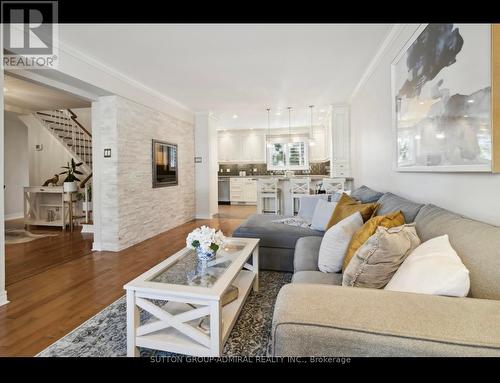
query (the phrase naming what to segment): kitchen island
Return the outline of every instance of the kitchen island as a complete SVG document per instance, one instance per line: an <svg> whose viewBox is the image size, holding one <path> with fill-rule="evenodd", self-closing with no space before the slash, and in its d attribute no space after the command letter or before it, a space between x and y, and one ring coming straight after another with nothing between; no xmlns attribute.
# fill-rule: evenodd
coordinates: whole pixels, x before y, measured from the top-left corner
<svg viewBox="0 0 500 383"><path fill-rule="evenodd" d="M230 204L248 204L252 205L256 204L257 195L253 196L257 191L257 183L259 178L277 178L279 181L279 186L281 193L281 203L280 210L282 215L293 215L293 207L290 192L290 178L283 175L248 175L244 176L232 175L219 175L219 180L229 179L233 182L219 182L219 186L224 185L230 189L227 193L230 197ZM328 178L328 175L314 175L297 175L292 178L307 178L311 179L310 188L312 194L317 190L317 184L322 182L323 178ZM271 201L266 201L264 205L264 210L274 210ZM346 189L351 189L352 178L346 178ZM245 179L246 181L245 186L239 186ZM295 211L298 208L296 204ZM252 182L252 187L249 186Z"/></svg>

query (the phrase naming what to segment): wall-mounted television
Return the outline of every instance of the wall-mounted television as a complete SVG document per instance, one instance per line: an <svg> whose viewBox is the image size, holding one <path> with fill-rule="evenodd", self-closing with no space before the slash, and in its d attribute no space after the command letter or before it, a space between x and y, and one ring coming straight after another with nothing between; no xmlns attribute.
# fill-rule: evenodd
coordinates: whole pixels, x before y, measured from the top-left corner
<svg viewBox="0 0 500 383"><path fill-rule="evenodd" d="M172 186L178 185L178 145L153 139L152 142L152 154L153 162L152 160L153 172L153 188Z"/></svg>

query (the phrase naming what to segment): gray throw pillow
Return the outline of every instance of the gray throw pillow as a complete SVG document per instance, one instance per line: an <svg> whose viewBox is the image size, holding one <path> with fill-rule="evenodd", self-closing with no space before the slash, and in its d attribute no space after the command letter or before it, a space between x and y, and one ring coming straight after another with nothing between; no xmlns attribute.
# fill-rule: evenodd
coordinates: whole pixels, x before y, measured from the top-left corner
<svg viewBox="0 0 500 383"><path fill-rule="evenodd" d="M322 199L319 199L315 207L314 213L312 218L311 227L312 229L321 231L325 231L328 223L330 219L337 204L337 202L329 202Z"/></svg>
<svg viewBox="0 0 500 383"><path fill-rule="evenodd" d="M363 203L370 203L377 202L383 195L383 193L379 192L376 191L364 185L362 185L362 186L352 191L351 196L352 197L362 202Z"/></svg>
<svg viewBox="0 0 500 383"><path fill-rule="evenodd" d="M308 195L300 197L299 202L299 209L298 216L303 219L310 223L311 223L316 205L319 200L328 200L328 195L324 194L319 194L315 195Z"/></svg>
<svg viewBox="0 0 500 383"><path fill-rule="evenodd" d="M420 240L416 232L414 223L396 227L388 228L379 226L376 231L356 252L344 272L342 286L372 288L383 288L391 279L408 255L416 248L420 245Z"/></svg>

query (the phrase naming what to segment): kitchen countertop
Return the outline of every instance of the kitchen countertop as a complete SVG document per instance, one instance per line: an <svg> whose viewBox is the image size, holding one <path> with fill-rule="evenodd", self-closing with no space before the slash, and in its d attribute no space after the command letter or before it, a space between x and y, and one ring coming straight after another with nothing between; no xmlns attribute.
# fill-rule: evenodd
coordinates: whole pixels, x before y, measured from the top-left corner
<svg viewBox="0 0 500 383"><path fill-rule="evenodd" d="M231 175L218 175L218 178L252 178L250 179L257 178L277 178L280 180L289 180L290 178L291 177L286 177L283 175L249 175L245 176ZM297 175L293 178L309 178L312 180L318 180L330 177L327 175L317 175L309 174L307 175ZM353 178L351 177L343 177L347 180L353 180Z"/></svg>

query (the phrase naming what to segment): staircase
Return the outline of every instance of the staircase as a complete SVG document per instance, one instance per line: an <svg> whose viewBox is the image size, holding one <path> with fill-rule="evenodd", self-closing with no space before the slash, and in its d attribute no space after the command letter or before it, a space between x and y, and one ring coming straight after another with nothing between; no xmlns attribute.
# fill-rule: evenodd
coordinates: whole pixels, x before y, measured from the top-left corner
<svg viewBox="0 0 500 383"><path fill-rule="evenodd" d="M32 115L44 125L47 129L71 154L78 162L82 162L82 169L89 175L92 171L92 137L89 131L82 126L77 120L77 116L69 109L61 109L47 112L37 112Z"/></svg>
<svg viewBox="0 0 500 383"><path fill-rule="evenodd" d="M59 141L76 161L82 163L82 170L89 175L79 182L79 187L84 190L85 195L84 206L84 210L85 216L75 218L85 218L82 230L83 233L93 231L90 213L92 211L91 202L89 202L89 194L91 189L92 179L92 135L87 129L78 122L76 114L70 109L60 109L51 111L41 111L33 113L33 117L41 123L49 132L54 137Z"/></svg>

